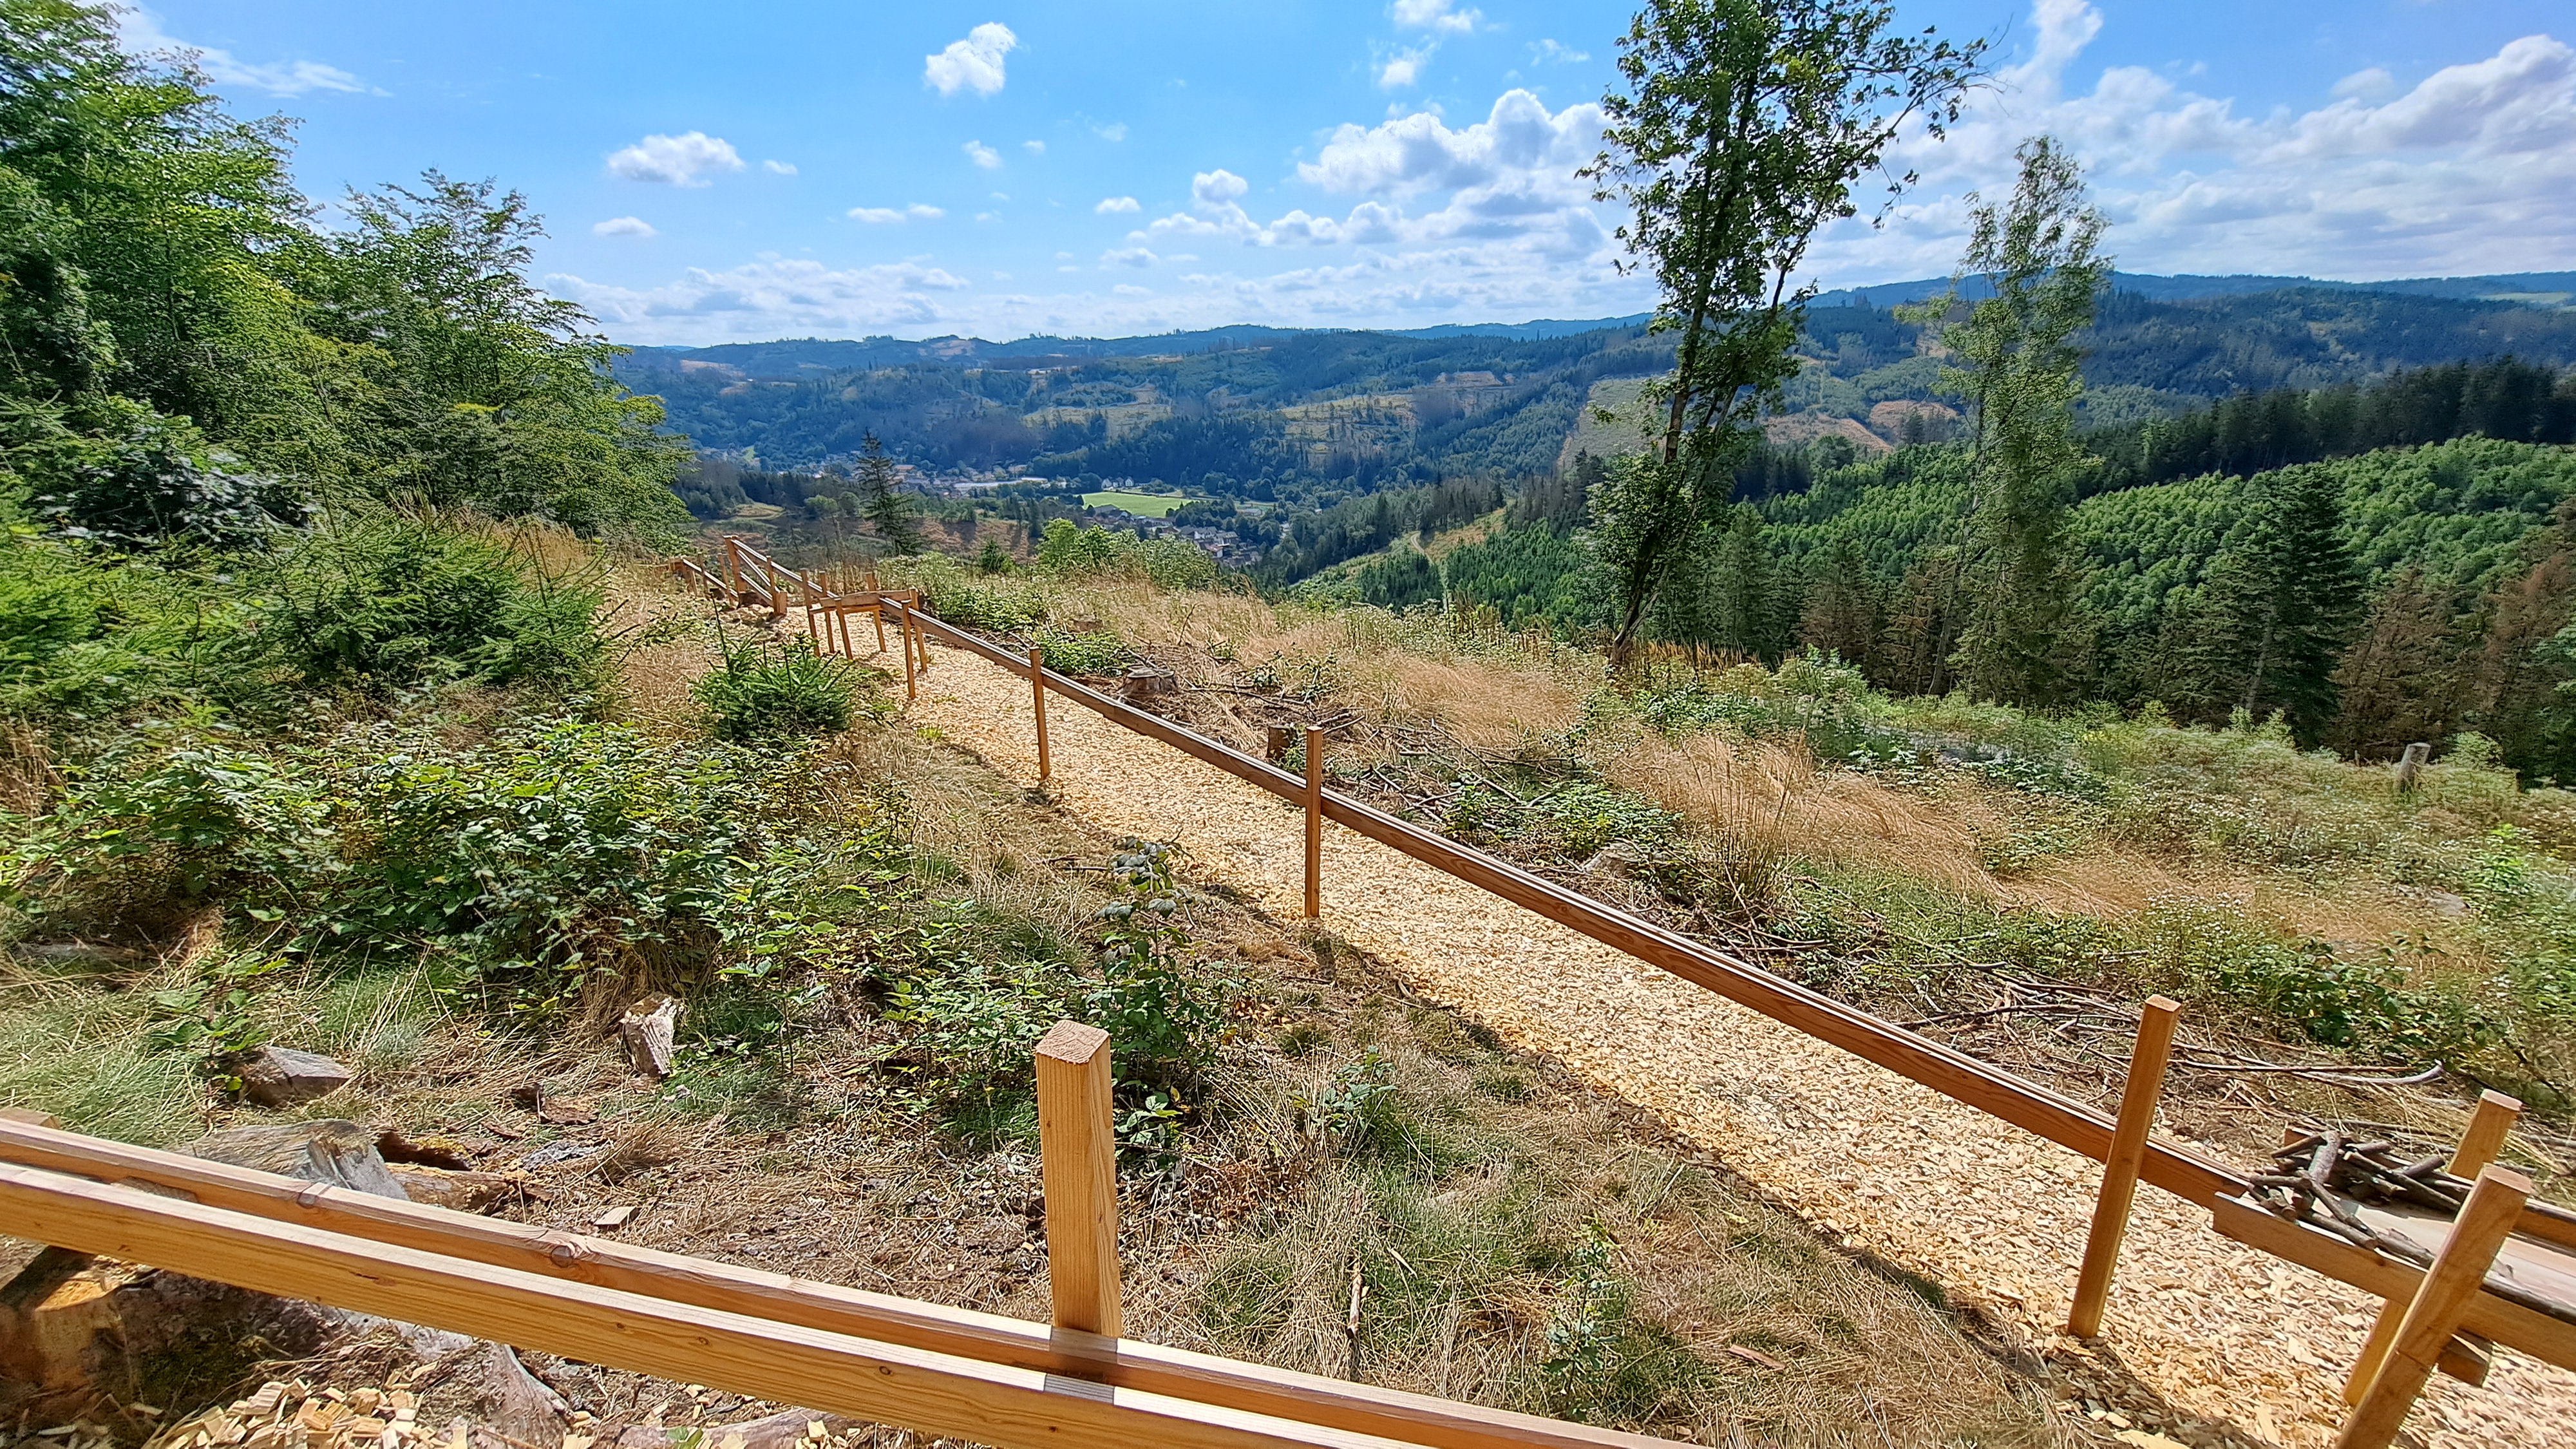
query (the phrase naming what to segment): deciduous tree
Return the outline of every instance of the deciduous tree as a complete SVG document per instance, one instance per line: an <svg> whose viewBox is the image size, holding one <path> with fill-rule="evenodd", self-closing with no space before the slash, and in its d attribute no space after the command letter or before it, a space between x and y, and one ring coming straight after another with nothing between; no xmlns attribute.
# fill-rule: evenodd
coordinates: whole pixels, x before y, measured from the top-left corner
<svg viewBox="0 0 2576 1449"><path fill-rule="evenodd" d="M2074 437L2072 406L2083 387L2074 335L2088 325L2114 263L2098 248L2107 220L2087 203L2080 168L2050 137L2039 135L2020 147L2021 173L2009 203L1979 205L1961 271L1981 273L1993 292L1941 335L1959 361L1943 369L1942 384L1971 401L1976 471L1968 573L1968 620L1955 662L1963 682L1977 695L2025 705L2059 704L2070 698L2086 632L2077 617L2078 576L2066 556L2063 537L2074 481L2091 462Z"/></svg>
<svg viewBox="0 0 2576 1449"><path fill-rule="evenodd" d="M1856 213L1852 190L1910 121L1939 135L1978 76L1984 47L1895 32L1893 6L1875 0L1650 0L1620 42L1623 89L1606 96L1605 148L1585 174L1633 213L1619 232L1635 266L1651 269L1662 291L1652 329L1676 335L1676 365L1640 401L1650 448L1622 458L1592 494L1593 551L1613 583L1615 653L1628 650L1677 551L1730 500L1734 462L1755 442L1758 411L1798 369L1791 352L1811 288L1790 285L1817 228Z"/></svg>

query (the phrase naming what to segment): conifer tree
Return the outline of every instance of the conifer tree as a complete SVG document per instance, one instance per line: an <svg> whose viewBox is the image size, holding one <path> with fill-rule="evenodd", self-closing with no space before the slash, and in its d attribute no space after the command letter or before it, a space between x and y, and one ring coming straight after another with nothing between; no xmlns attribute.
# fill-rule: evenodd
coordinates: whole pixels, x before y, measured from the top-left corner
<svg viewBox="0 0 2576 1449"><path fill-rule="evenodd" d="M1704 583L1709 640L1716 648L1754 658L1777 660L1785 644L1777 601L1774 563L1761 518L1752 507L1739 505L1713 534L1709 573Z"/></svg>
<svg viewBox="0 0 2576 1449"><path fill-rule="evenodd" d="M1873 662L1879 631L1879 601L1857 544L1845 537L1828 551L1809 584L1798 628L1799 642L1807 647L1822 650L1867 669Z"/></svg>
<svg viewBox="0 0 2576 1449"><path fill-rule="evenodd" d="M2327 743L2355 758L2394 758L2410 742L2438 743L2457 729L2463 705L2461 655L2452 636L2456 602L2453 588L2412 566L2398 574L2379 595L2333 676L2340 706L2326 733Z"/></svg>
<svg viewBox="0 0 2576 1449"><path fill-rule="evenodd" d="M1910 566L1895 595L1878 652L1880 672L1875 681L1891 692L1902 694L1944 693L1950 685L1948 665L1960 627L1960 555L1955 549L1936 549Z"/></svg>
<svg viewBox="0 0 2576 1449"><path fill-rule="evenodd" d="M2005 206L1979 205L1962 270L1981 272L1994 292L1941 334L1961 362L1942 371L1943 385L1967 396L1974 407L1975 497L1972 507L1968 621L1955 662L1964 683L1978 695L2026 705L2064 703L2074 688L2087 635L2078 614L2079 575L2067 558L2063 538L2073 482L2090 461L2073 436L2072 405L2082 389L2080 355L2071 338L2088 325L2114 263L2098 246L2107 222L2086 200L2079 166L2046 135L2027 140L2018 151L2022 170L2012 198Z"/></svg>
<svg viewBox="0 0 2576 1449"><path fill-rule="evenodd" d="M2342 536L2342 506L2335 475L2323 466L2303 465L2264 475L2243 524L2212 565L2193 605L2172 615L2174 657L2187 681L2186 697L2205 708L2246 711L2258 718L2281 712L2301 742L2317 741L2335 709L2337 660L2359 604L2359 573Z"/></svg>
<svg viewBox="0 0 2576 1449"><path fill-rule="evenodd" d="M2497 740L2508 762L2532 778L2576 779L2576 715L2567 691L2576 681L2576 654L2567 635L2571 617L2576 615L2576 502L2560 503L2551 528L2535 543L2530 567L2487 597L2485 639L2477 660L2472 709L2482 730Z"/></svg>
<svg viewBox="0 0 2576 1449"><path fill-rule="evenodd" d="M910 506L899 491L895 464L873 431L865 433L856 478L862 514L897 555L920 552L923 538Z"/></svg>

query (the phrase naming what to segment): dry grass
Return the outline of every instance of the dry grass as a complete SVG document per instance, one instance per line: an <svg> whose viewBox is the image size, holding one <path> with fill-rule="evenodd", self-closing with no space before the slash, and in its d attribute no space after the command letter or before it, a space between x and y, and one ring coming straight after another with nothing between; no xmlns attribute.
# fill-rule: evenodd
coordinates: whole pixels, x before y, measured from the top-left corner
<svg viewBox="0 0 2576 1449"><path fill-rule="evenodd" d="M1992 824L1918 794L1889 788L1868 776L1843 772L1819 773L1804 752L1711 732L1675 740L1647 733L1628 742L1604 763L1608 778L1673 810L1730 851L1761 862L1798 858L1837 864L1882 866L1933 879L1953 888L1996 896L2004 889L1980 862L1980 826Z"/></svg>
<svg viewBox="0 0 2576 1449"><path fill-rule="evenodd" d="M1233 1097L1252 1115L1280 1115L1280 1100L1316 1102L1374 1059L1387 1086L1361 1131L1319 1132L1309 1111L1298 1143L1305 1180L1293 1199L1215 1266L1200 1294L1213 1347L1334 1376L1352 1369L1346 1314L1355 1263L1366 1287L1357 1366L1368 1382L1722 1443L1737 1435L1786 1446L1879 1443L1910 1445L2064 1443L2071 1437L2045 1409L2045 1392L1976 1345L1937 1289L1853 1261L1822 1246L1805 1223L1702 1162L1615 1102L1539 1064L1492 1049L1450 1013L1326 991L1289 1034L1238 1064ZM1588 1323L1605 1348L1596 1360L1571 1358L1565 1335Z"/></svg>

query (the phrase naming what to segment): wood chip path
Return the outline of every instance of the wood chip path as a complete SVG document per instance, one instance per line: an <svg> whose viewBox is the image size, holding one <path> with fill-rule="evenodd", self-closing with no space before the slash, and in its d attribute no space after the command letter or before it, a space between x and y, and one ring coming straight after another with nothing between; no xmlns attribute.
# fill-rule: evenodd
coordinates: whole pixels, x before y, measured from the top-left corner
<svg viewBox="0 0 2576 1449"><path fill-rule="evenodd" d="M1380 844L1327 824L1323 850L1324 929L1400 970L1420 993L1478 1019L1519 1048L1547 1054L1662 1119L1846 1244L1927 1276L2038 1342L2054 1339L2066 1313L2099 1174L2098 1165L1480 891ZM2379 1301L2214 1235L2205 1213L2153 1188L2139 1193L2104 1333L2108 1354L2176 1407L2296 1449L2329 1444L2342 1417L2338 1389ZM1179 842L1196 872L1227 884L1282 921L1302 912L1302 812L1264 792L1059 699L1049 701L1054 788L1068 810L1109 831ZM2431 1448L2576 1446L2576 1375L2503 1350L2483 1391L2438 1375L2408 1425ZM935 665L910 715L1019 781L1036 779L1027 682L963 652L934 646Z"/></svg>

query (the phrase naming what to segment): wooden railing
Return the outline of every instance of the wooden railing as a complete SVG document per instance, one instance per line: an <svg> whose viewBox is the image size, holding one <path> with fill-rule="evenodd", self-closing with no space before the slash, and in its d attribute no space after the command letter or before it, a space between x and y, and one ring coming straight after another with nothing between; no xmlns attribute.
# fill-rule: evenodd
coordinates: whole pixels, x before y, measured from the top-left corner
<svg viewBox="0 0 2576 1449"><path fill-rule="evenodd" d="M1107 1034L1061 1022L1037 1053L1053 1324L1041 1324L807 1280L382 1197L0 1118L0 1234L780 1402L998 1446L1197 1447L1419 1445L1438 1449L1670 1449L1668 1441L1153 1345L1122 1337Z"/></svg>
<svg viewBox="0 0 2576 1449"><path fill-rule="evenodd" d="M2094 1233L2097 1243L2078 1295L2076 1317L2096 1327L2128 1201L2127 1180L2144 1181L2211 1211L2215 1231L2389 1301L2391 1315L2426 1298L2427 1270L2261 1208L2249 1181L2217 1160L2147 1135L2156 1096L2152 1083L2128 1093L2122 1121L1702 943L1564 888L1509 863L1324 788L1311 743L1304 779L1044 668L1036 650L1022 656L923 611L917 595L880 594L870 591L825 596L821 608L862 608L897 625L909 692L931 661L924 643L932 637L1029 678L1037 711L1039 758L1047 760L1043 703L1051 692L1137 734L1156 740L1371 840L2046 1140L2107 1165ZM2484 1379L2485 1359L2465 1334L2506 1345L2576 1371L2576 1324L2492 1292L2484 1280L2493 1245L2437 1335L2441 1370L2474 1382ZM2513 1232L2563 1249L2576 1249L2576 1215L2518 1198L2504 1220ZM743 539L728 538L726 556L750 574L777 568ZM1311 825L1306 886L1310 915L1320 890ZM817 633L815 646L856 654L845 629L834 642Z"/></svg>

